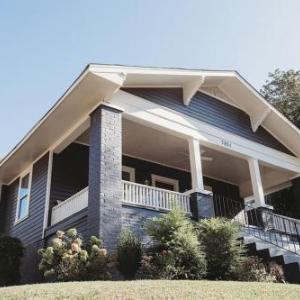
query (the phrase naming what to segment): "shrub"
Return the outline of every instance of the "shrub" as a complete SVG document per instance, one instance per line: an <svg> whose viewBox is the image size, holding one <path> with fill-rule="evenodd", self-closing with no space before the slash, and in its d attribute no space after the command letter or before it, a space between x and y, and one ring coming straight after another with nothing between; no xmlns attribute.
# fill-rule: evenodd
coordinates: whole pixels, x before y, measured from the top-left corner
<svg viewBox="0 0 300 300"><path fill-rule="evenodd" d="M111 279L110 270L115 266L115 262L113 257L109 256L106 249L102 247L101 240L94 236L92 236L89 243L87 248L88 258L86 266L86 271L85 280L107 280Z"/></svg>
<svg viewBox="0 0 300 300"><path fill-rule="evenodd" d="M218 218L213 218L211 219L205 219L198 222L198 237L203 247L206 256L207 264L207 278L212 279L221 279L225 280L230 279L242 263L244 259L245 250L241 243L237 239L239 230L237 225L229 220Z"/></svg>
<svg viewBox="0 0 300 300"><path fill-rule="evenodd" d="M20 240L19 239L7 236L1 236L0 239L0 286L5 286L18 284L20 280L20 271L21 259L24 254L24 249Z"/></svg>
<svg viewBox="0 0 300 300"><path fill-rule="evenodd" d="M141 272L143 277L150 278L179 279L201 279L205 274L206 268L205 257L202 251L193 226L191 222L180 209L175 209L161 218L154 218L148 221L145 226L146 233L152 238L153 244L148 250L142 261Z"/></svg>
<svg viewBox="0 0 300 300"><path fill-rule="evenodd" d="M142 256L142 247L140 241L133 234L130 230L125 230L121 232L118 242L117 249L117 256L118 268L126 280L134 279L136 273L140 265L141 260Z"/></svg>
<svg viewBox="0 0 300 300"><path fill-rule="evenodd" d="M44 277L59 281L77 281L91 279L109 279L109 274L107 267L109 261L106 249L101 248L101 243L99 239L93 236L90 239L90 243L86 250L82 240L76 229L70 229L65 233L62 231L58 231L50 246L45 249L40 249L39 252L42 258L38 268L43 272Z"/></svg>
<svg viewBox="0 0 300 300"><path fill-rule="evenodd" d="M273 282L284 283L285 283L285 278L284 271L282 266L274 262L271 262L268 266L269 272L273 279Z"/></svg>
<svg viewBox="0 0 300 300"><path fill-rule="evenodd" d="M284 275L282 267L276 263L264 264L262 260L255 256L252 256L245 259L243 263L238 267L236 274L235 279L242 281L267 282L284 282Z"/></svg>

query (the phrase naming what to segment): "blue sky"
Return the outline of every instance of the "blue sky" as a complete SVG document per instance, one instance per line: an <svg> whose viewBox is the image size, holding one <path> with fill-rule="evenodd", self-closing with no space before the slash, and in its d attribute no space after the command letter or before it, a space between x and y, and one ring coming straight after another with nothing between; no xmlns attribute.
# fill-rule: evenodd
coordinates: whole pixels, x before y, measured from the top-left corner
<svg viewBox="0 0 300 300"><path fill-rule="evenodd" d="M64 92L74 79L89 62L153 66L218 69L236 69L258 89L264 82L268 73L276 68L287 69L291 68L300 69L300 17L300 1L296 0L211 0L207 1L197 0L140 0L74 1L60 0L44 1L0 0L0 157L5 155L31 128Z"/></svg>

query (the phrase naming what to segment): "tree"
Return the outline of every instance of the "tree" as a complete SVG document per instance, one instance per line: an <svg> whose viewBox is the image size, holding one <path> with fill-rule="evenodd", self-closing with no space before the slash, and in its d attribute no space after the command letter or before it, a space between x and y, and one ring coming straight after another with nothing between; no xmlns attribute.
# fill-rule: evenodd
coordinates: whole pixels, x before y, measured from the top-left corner
<svg viewBox="0 0 300 300"><path fill-rule="evenodd" d="M276 69L273 73L269 73L269 78L263 86L260 92L261 92L263 96L292 122L298 127L300 128L300 70L297 71L293 70L283 71Z"/></svg>

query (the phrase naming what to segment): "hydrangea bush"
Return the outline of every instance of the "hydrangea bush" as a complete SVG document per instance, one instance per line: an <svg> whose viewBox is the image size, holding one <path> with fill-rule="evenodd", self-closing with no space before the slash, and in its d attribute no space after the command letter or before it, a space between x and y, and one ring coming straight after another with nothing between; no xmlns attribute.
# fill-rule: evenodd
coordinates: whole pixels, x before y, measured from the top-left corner
<svg viewBox="0 0 300 300"><path fill-rule="evenodd" d="M38 268L42 271L45 278L57 281L76 281L92 279L92 280L101 279L110 279L109 267L110 259L107 254L107 250L101 247L101 242L97 237L93 236L90 239L90 244L84 247L82 239L75 228L68 230L66 233L62 231L58 231L55 238L52 241L50 246L44 249L40 249L39 252L42 258Z"/></svg>

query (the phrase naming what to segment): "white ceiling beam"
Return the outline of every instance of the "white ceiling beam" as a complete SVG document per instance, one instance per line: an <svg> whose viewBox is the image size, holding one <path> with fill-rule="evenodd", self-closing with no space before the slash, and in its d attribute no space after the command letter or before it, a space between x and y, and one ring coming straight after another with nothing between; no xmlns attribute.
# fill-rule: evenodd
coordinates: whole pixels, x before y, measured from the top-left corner
<svg viewBox="0 0 300 300"><path fill-rule="evenodd" d="M189 105L192 99L196 93L200 88L204 82L205 81L205 77L203 76L199 76L197 77L192 79L183 84L183 101L185 105Z"/></svg>
<svg viewBox="0 0 300 300"><path fill-rule="evenodd" d="M267 116L268 116L271 111L271 109L267 107L267 108L258 113L253 116L250 116L251 125L253 132L256 132L259 127L263 122Z"/></svg>

